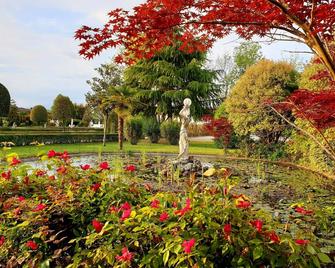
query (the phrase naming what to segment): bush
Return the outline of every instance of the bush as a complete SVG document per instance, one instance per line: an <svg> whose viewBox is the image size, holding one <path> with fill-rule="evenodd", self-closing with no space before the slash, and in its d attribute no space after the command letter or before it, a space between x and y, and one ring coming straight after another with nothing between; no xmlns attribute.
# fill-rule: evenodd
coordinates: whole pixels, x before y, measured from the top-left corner
<svg viewBox="0 0 335 268"><path fill-rule="evenodd" d="M0 142L13 142L17 146L21 146L28 145L34 142L37 142L47 144L67 144L82 143L101 142L103 138L103 134L92 134L86 133L88 134L74 133L50 133L46 134L22 134L24 135L18 134L0 135ZM107 134L106 141L117 141L117 134Z"/></svg>
<svg viewBox="0 0 335 268"><path fill-rule="evenodd" d="M0 83L0 117L7 117L9 113L10 107L10 99L11 101L10 95L6 87L4 86Z"/></svg>
<svg viewBox="0 0 335 268"><path fill-rule="evenodd" d="M30 120L34 123L38 125L43 123L47 122L48 118L48 113L45 107L41 105L37 105L32 108L30 115Z"/></svg>
<svg viewBox="0 0 335 268"><path fill-rule="evenodd" d="M130 142L132 145L136 145L137 144L139 139L142 137L142 133L143 123L142 119L138 117L134 117L129 119L126 121L126 137Z"/></svg>
<svg viewBox="0 0 335 268"><path fill-rule="evenodd" d="M160 128L162 136L166 138L170 145L177 145L179 141L180 124L178 122L174 121L166 121L161 124L161 128Z"/></svg>
<svg viewBox="0 0 335 268"><path fill-rule="evenodd" d="M154 117L152 118L146 118L144 121L143 130L145 135L148 136L152 144L153 143L158 143L160 136L160 125L158 121Z"/></svg>
<svg viewBox="0 0 335 268"><path fill-rule="evenodd" d="M202 123L190 123L187 130L188 131L188 135L191 137L208 136L212 135L211 134L210 132L205 129Z"/></svg>
<svg viewBox="0 0 335 268"><path fill-rule="evenodd" d="M0 263L10 267L212 267L319 267L323 264L332 263L330 257L320 251L321 246L313 232L322 233L327 228L335 228L326 221L320 223L327 212L320 210L316 211L298 206L289 209L289 219L282 222L274 220L270 213L253 207L247 196L230 193L229 178L222 179L214 186L190 187L187 193L164 192L156 192L146 185L136 183L136 179L129 170L115 178L115 169L109 169L108 162L92 167L88 165L72 166L69 154L49 151L48 155L42 156L47 169L33 169L19 163L12 155L8 166L0 168L0 206Z"/></svg>

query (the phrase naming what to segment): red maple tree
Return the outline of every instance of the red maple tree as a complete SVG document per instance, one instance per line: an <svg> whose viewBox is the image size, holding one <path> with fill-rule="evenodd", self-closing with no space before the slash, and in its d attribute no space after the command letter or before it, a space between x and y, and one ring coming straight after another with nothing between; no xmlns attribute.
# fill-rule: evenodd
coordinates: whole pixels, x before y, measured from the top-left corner
<svg viewBox="0 0 335 268"><path fill-rule="evenodd" d="M75 37L81 41L80 54L87 58L92 58L103 50L112 47L123 45L126 52L116 60L132 62L136 58L149 58L165 46L170 45L177 39L182 43L181 49L190 52L197 50L204 51L211 47L216 40L224 37L233 31L243 38L249 39L254 36L269 37L275 40L292 40L304 43L312 49L326 67L331 77L335 79L334 27L335 21L335 1L331 0L148 0L144 3L135 7L130 12L119 8L109 12L109 21L101 28L95 28L84 26L76 32Z"/></svg>
<svg viewBox="0 0 335 268"><path fill-rule="evenodd" d="M223 143L226 147L229 143L233 132L233 128L231 124L225 117L221 117L217 119L215 119L210 115L206 115L202 117L202 119L205 123L203 126L205 130L209 135L213 136L215 140L222 140Z"/></svg>

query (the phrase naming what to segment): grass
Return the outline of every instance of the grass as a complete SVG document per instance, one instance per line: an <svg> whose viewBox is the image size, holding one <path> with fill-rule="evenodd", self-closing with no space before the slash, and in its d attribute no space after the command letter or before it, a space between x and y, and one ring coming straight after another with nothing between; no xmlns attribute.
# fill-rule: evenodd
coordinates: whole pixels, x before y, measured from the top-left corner
<svg viewBox="0 0 335 268"><path fill-rule="evenodd" d="M3 154L16 153L22 158L32 157L36 156L39 152L44 151L46 152L52 149L56 151L67 151L70 153L116 153L121 151L118 148L118 143L114 142L110 143L108 142L104 148L101 143L96 143L68 144L58 144L38 146L26 146L14 147L10 150L6 151L3 151ZM124 144L124 148L122 152L142 152L149 153L153 152L156 153L178 153L179 149L178 145L171 145L167 144L163 141L158 144L152 144L148 141L142 140L136 145L132 145L126 141ZM216 148L213 142L206 142L194 141L190 143L190 154L219 155L224 155L224 150Z"/></svg>

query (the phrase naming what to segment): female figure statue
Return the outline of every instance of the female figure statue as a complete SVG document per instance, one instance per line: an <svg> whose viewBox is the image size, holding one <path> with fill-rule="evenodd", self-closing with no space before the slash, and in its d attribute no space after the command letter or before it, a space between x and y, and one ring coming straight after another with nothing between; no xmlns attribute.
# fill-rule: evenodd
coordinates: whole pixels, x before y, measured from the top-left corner
<svg viewBox="0 0 335 268"><path fill-rule="evenodd" d="M187 98L183 101L184 106L180 112L179 114L181 122L180 136L179 141L179 154L177 158L178 159L188 159L189 147L189 143L187 131L187 128L191 120L190 111L190 107L192 103L191 99Z"/></svg>

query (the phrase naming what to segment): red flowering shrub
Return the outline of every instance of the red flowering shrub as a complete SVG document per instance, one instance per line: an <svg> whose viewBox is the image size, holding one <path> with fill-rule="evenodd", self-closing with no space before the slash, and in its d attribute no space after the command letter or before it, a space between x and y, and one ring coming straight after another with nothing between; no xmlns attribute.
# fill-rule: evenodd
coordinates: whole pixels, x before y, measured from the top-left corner
<svg viewBox="0 0 335 268"><path fill-rule="evenodd" d="M202 119L205 123L203 127L204 127L205 131L209 133L209 135L213 136L216 143L217 144L222 148L227 147L230 141L233 132L233 128L229 121L224 117L218 118L220 119L214 119L211 115L207 115L202 118Z"/></svg>
<svg viewBox="0 0 335 268"><path fill-rule="evenodd" d="M197 264L203 267L259 267L263 266L284 267L312 267L317 263L321 265L334 261L320 250L321 244L313 231L320 227L317 220L323 212L305 207L297 206L290 210L290 218L284 222L273 220L272 215L253 206L251 201L244 195L231 194L228 178L218 181L217 190L213 191L205 186L195 187L182 193L157 191L139 183L128 174L116 180L109 179L113 172L108 163L100 165L99 169L85 169L71 165L71 158L67 155L49 157L50 152L45 157L48 162L50 172L57 173L56 167L63 166L68 171L61 176L56 175L51 181L44 170L28 170L22 166L0 166L0 174L11 172L11 176L0 176L0 264L19 267L43 266L47 261L51 267L82 266L99 267L191 267ZM36 176L40 172L45 175ZM32 175L26 180L28 173Z"/></svg>

